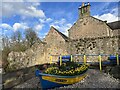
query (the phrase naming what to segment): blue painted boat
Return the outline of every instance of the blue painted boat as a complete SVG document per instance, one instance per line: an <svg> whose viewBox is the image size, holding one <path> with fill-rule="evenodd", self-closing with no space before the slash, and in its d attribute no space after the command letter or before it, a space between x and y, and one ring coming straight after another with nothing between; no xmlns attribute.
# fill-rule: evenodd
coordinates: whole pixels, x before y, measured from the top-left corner
<svg viewBox="0 0 120 90"><path fill-rule="evenodd" d="M37 78L38 76L40 80L40 82L42 89L49 89L57 87L64 86L76 83L80 81L87 76L87 70L86 70L79 75L73 76L64 76L56 75L46 74L39 71L41 70L36 70L35 75L36 73Z"/></svg>

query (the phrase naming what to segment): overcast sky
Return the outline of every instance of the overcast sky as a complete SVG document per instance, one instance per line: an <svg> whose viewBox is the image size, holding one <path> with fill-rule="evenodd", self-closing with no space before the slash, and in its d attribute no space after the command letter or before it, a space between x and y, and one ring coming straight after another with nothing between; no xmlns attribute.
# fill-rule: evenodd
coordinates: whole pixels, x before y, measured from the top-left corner
<svg viewBox="0 0 120 90"><path fill-rule="evenodd" d="M5 2L3 3L2 4L2 14L0 17L2 17L2 22L0 25L1 28L2 26L2 30L1 34L3 34L3 33L8 36L10 36L13 32L17 32L15 31L19 30L23 33L26 28L32 27L36 32L41 39L45 37L45 36L48 32L50 28L50 26L53 26L66 35L68 35L67 31L73 24L78 18L78 7L83 3L81 2L43 2ZM104 21L107 20L107 22L111 22L119 20L118 19L118 2L90 2L91 6L91 16L93 16Z"/></svg>

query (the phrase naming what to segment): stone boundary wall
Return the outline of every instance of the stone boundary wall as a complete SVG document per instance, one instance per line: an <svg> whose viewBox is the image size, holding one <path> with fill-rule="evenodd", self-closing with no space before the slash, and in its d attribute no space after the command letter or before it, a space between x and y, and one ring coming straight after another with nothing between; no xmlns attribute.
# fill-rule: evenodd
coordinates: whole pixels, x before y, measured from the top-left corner
<svg viewBox="0 0 120 90"><path fill-rule="evenodd" d="M8 72L10 69L10 71L22 68L29 67L39 64L49 63L50 61L50 57L51 53L53 55L59 54L58 55L62 54L62 55L79 54L115 54L119 52L120 52L120 43L119 45L120 39L120 35L118 36L109 37L111 36L104 37L90 38L82 38L74 40L70 40L69 42L64 42L49 44L39 44L35 46L34 45L34 49L30 49L24 52L11 52L9 55L8 59L9 63L8 68ZM87 61L92 62L96 62L98 61L98 57L89 57L91 56L87 57ZM83 61L83 57L82 57L78 56L80 57L73 57L74 61ZM58 60L58 57L53 57L53 60ZM108 57L102 57L103 60L107 60Z"/></svg>
<svg viewBox="0 0 120 90"><path fill-rule="evenodd" d="M8 61L8 65L5 71L6 72L12 71L15 70L24 68L33 66L39 64L43 64L43 62L46 63L44 59L44 49L46 48L45 45L46 44L39 43L41 44L33 45L35 46L29 49L24 52L13 52L13 51L9 53L7 60ZM40 56L39 58L37 57Z"/></svg>
<svg viewBox="0 0 120 90"><path fill-rule="evenodd" d="M109 37L111 36L104 37L90 38L82 38L74 40L71 40L69 43L70 47L69 45L69 51L70 49L69 53L72 54L116 54L120 52L120 43L119 45L120 41L120 35L118 36ZM88 58L87 56L87 61L92 62L98 62L98 57L89 56ZM83 61L83 57L79 56L79 57L77 56L72 58L76 61ZM104 56L103 58L102 56L102 60L107 60L108 57Z"/></svg>

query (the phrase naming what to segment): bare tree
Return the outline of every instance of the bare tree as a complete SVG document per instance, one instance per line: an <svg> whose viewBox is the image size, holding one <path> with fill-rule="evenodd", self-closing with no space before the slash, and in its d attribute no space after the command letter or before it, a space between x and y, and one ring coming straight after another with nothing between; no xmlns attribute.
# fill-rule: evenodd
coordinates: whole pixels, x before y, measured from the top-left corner
<svg viewBox="0 0 120 90"><path fill-rule="evenodd" d="M8 55L10 52L10 45L9 38L6 36L5 35L2 39L2 49L3 47L2 52L2 65L4 69L7 67L8 63L7 59Z"/></svg>
<svg viewBox="0 0 120 90"><path fill-rule="evenodd" d="M12 42L15 42L20 43L20 42L22 39L22 35L20 31L15 31L17 32L14 32L11 39L12 39Z"/></svg>
<svg viewBox="0 0 120 90"><path fill-rule="evenodd" d="M38 39L38 37L35 31L31 28L27 29L26 28L25 36L29 46L32 47L32 46Z"/></svg>
<svg viewBox="0 0 120 90"><path fill-rule="evenodd" d="M3 49L5 47L9 47L10 46L10 42L8 36L4 36L3 38L2 36L2 43Z"/></svg>

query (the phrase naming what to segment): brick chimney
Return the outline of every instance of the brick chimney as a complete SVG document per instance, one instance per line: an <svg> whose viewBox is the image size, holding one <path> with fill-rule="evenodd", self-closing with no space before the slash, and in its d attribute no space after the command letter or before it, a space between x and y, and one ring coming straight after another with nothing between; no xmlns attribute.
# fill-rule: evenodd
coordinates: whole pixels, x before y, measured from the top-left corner
<svg viewBox="0 0 120 90"><path fill-rule="evenodd" d="M87 3L82 3L82 5L78 8L79 12L79 18L83 18L87 16L90 16L90 6L91 6L89 2L86 4Z"/></svg>

